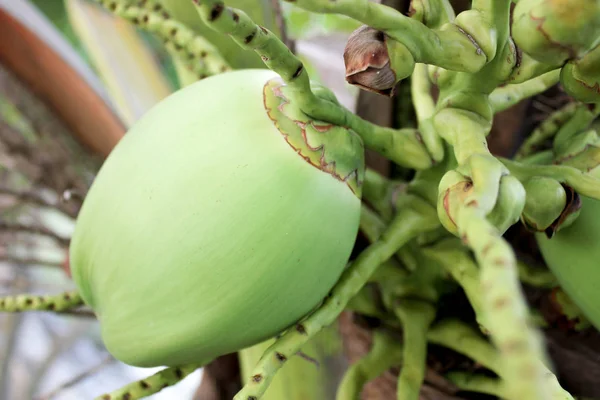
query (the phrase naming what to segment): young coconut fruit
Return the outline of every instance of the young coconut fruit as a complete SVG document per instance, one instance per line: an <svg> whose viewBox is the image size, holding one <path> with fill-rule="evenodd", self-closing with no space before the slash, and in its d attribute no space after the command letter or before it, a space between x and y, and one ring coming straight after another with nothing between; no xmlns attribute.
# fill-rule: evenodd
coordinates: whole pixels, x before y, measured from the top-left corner
<svg viewBox="0 0 600 400"><path fill-rule="evenodd" d="M205 363L219 356L262 342L286 329L320 304L342 273L351 253L359 225L361 187L364 174L364 149L360 137L351 130L312 120L300 111L288 95L289 88L272 70L232 71L197 82L169 96L144 115L113 150L96 177L78 217L70 251L71 272L85 302L93 308L99 320L103 340L111 355L127 364L144 367Z"/></svg>

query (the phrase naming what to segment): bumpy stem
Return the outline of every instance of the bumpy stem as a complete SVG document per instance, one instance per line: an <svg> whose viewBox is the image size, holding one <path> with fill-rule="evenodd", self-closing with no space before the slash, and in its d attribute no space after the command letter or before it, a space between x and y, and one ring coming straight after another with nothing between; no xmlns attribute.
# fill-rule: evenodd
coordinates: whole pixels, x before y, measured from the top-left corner
<svg viewBox="0 0 600 400"><path fill-rule="evenodd" d="M553 145L555 153L561 153L561 150L568 146L569 143L573 137L589 126L600 114L600 104L589 107L584 104L579 104L573 115L562 125L555 136Z"/></svg>
<svg viewBox="0 0 600 400"><path fill-rule="evenodd" d="M282 335L265 353L252 373L253 377L236 396L234 400L258 399L266 390L275 373L282 367L287 359L297 353L301 346L324 327L332 323L343 310L352 297L356 295L369 279L376 269L406 243L421 233L434 229L438 226L438 221L434 213L423 213L424 206L422 200L415 198L407 198L405 203L387 229L377 241L364 250L342 275L338 282L319 309ZM432 207L426 205L428 211Z"/></svg>
<svg viewBox="0 0 600 400"><path fill-rule="evenodd" d="M7 312L42 311L50 311L59 313L69 311L84 304L84 302L78 292L66 292L59 295L50 296L46 295L42 296L36 295L19 295L0 298L0 311Z"/></svg>
<svg viewBox="0 0 600 400"><path fill-rule="evenodd" d="M495 89L490 96L490 101L494 112L500 112L505 110L525 99L541 93L559 82L560 70L557 69L544 74L524 82L516 84L511 84Z"/></svg>
<svg viewBox="0 0 600 400"><path fill-rule="evenodd" d="M362 199L372 206L385 220L391 219L393 212L393 201L394 193L402 183L392 181L381 175L377 172L369 168L367 168L365 172L365 176L363 184L362 195Z"/></svg>
<svg viewBox="0 0 600 400"><path fill-rule="evenodd" d="M510 377L510 371L506 370L498 351L492 344L487 341L473 328L458 320L445 320L432 326L427 335L428 340L432 343L449 348L468 357L502 377L502 382L494 380L494 387L502 388L502 398L513 400L521 400L527 398L510 392L510 385L505 385ZM544 398L555 400L573 400L572 396L562 388L556 378L541 361L537 360L538 367L543 373L542 379L549 396ZM462 388L485 393L490 393L485 390L485 386L463 386L454 381L451 373L448 378Z"/></svg>
<svg viewBox="0 0 600 400"><path fill-rule="evenodd" d="M535 129L523 143L515 155L515 160L521 160L537 151L540 146L547 140L556 135L562 125L572 117L577 108L576 103L568 103L568 104L557 110L542 122Z"/></svg>
<svg viewBox="0 0 600 400"><path fill-rule="evenodd" d="M434 129L431 119L435 111L435 104L431 92L431 84L427 72L427 66L424 64L417 64L411 78L411 94L422 138L425 145L429 151L433 159L437 162L442 161L444 154L444 148L441 138Z"/></svg>
<svg viewBox="0 0 600 400"><path fill-rule="evenodd" d="M94 400L135 400L144 398L159 392L163 389L176 384L202 366L201 365L191 364L186 366L167 368L147 378L134 382L119 389L111 393L99 396Z"/></svg>
<svg viewBox="0 0 600 400"><path fill-rule="evenodd" d="M421 387L424 381L426 366L427 343L426 335L430 325L434 319L436 311L435 307L431 303L420 300L406 298L398 300L397 304L394 308L395 313L402 323L403 331L403 360L397 387L397 400L418 400Z"/></svg>
<svg viewBox="0 0 600 400"><path fill-rule="evenodd" d="M447 374L446 378L455 385L462 390L487 394L503 399L507 399L511 398L507 394L505 389L500 380L481 374L476 374L459 371L454 371Z"/></svg>
<svg viewBox="0 0 600 400"><path fill-rule="evenodd" d="M480 274L483 305L486 315L493 315L493 318L486 318L486 322L496 345L499 349L508 390L513 398L526 399L547 399L549 393L544 381L545 371L540 367L539 360L547 361L539 332L531 328L528 322L528 310L520 288L516 267L516 261L510 245L504 241L495 227L488 222L481 210L474 207L464 207L458 215L460 231L473 250L481 268Z"/></svg>
<svg viewBox="0 0 600 400"><path fill-rule="evenodd" d="M134 2L125 0L95 0L111 12L154 34L163 40L168 51L173 55L178 58L200 79L227 71L231 69L212 44L183 24L174 20L163 10L158 2Z"/></svg>
<svg viewBox="0 0 600 400"><path fill-rule="evenodd" d="M500 375L502 371L500 359L497 350L476 331L461 321L448 319L435 324L430 328L427 334L427 340L432 343L438 345L451 349L470 358L477 363Z"/></svg>
<svg viewBox="0 0 600 400"><path fill-rule="evenodd" d="M313 118L340 126L347 126L359 134L367 147L379 152L399 164L410 168L423 169L431 166L432 161L416 130L408 129L398 130L381 127L364 120L335 102L328 96L318 96L312 91L308 73L299 59L272 33L265 28L257 25L241 10L229 8L221 0L193 0L202 19L208 26L217 31L231 36L242 48L256 51L270 69L279 74L289 88L290 94L303 112Z"/></svg>
<svg viewBox="0 0 600 400"><path fill-rule="evenodd" d="M463 289L475 313L477 321L482 329L486 326L484 314L484 307L482 303L480 283L479 276L480 272L478 267L466 248L460 245L457 238L449 238L441 241L429 247L424 247L422 250L426 256L440 263L443 267Z"/></svg>
<svg viewBox="0 0 600 400"><path fill-rule="evenodd" d="M373 343L371 349L368 354L351 366L346 372L338 388L336 396L336 400L354 400L359 398L365 384L381 375L390 368L395 365L400 365L402 358L402 346L394 338L382 331L376 330L373 334Z"/></svg>
<svg viewBox="0 0 600 400"><path fill-rule="evenodd" d="M529 285L541 288L546 288L548 289L559 286L559 284L555 276L550 270L538 268L535 268L523 262L518 261L517 264L519 276L521 281Z"/></svg>

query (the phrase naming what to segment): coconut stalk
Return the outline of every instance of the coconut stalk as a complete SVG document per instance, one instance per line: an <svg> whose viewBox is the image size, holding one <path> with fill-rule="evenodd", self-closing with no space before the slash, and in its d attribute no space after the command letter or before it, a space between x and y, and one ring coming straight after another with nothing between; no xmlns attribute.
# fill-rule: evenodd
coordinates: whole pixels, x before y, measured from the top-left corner
<svg viewBox="0 0 600 400"><path fill-rule="evenodd" d="M337 329L337 323L324 330L303 346L299 353L288 362L281 370L263 396L263 400L302 400L306 399L317 400L330 400L334 398L343 373L347 366L341 353L342 347L341 337ZM272 344L273 340L268 340L239 352L242 380L250 379L253 368L266 349Z"/></svg>

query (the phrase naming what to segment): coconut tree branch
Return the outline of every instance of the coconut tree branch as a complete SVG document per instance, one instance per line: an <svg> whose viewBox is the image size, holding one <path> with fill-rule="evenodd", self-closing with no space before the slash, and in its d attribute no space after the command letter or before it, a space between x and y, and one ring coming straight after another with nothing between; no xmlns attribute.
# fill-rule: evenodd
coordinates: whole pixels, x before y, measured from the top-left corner
<svg viewBox="0 0 600 400"><path fill-rule="evenodd" d="M353 364L346 372L338 388L336 396L336 400L354 400L359 398L365 384L381 375L390 368L395 365L400 365L402 358L402 346L393 338L388 334L380 330L376 330L373 334L373 343L369 352L362 358Z"/></svg>
<svg viewBox="0 0 600 400"><path fill-rule="evenodd" d="M427 344L426 336L430 325L435 318L436 310L433 304L419 299L402 298L398 300L394 308L394 312L401 322L403 331L403 360L397 386L397 400L418 400L421 387L425 378L426 366Z"/></svg>
<svg viewBox="0 0 600 400"><path fill-rule="evenodd" d="M169 52L180 59L188 69L195 73L199 79L224 72L231 69L212 44L183 24L171 18L158 2L140 2L118 0L95 0L111 12L154 34L164 41L166 47ZM138 6L138 2L143 6Z"/></svg>
<svg viewBox="0 0 600 400"><path fill-rule="evenodd" d="M525 99L541 93L559 82L560 70L556 69L521 83L511 84L495 89L490 95L490 101L494 112L497 113L505 110Z"/></svg>
<svg viewBox="0 0 600 400"><path fill-rule="evenodd" d="M515 155L515 160L519 161L532 154L537 151L539 147L547 140L553 137L559 131L560 127L568 121L573 115L577 109L577 104L572 102L555 111L547 118L536 127L523 143Z"/></svg>
<svg viewBox="0 0 600 400"><path fill-rule="evenodd" d="M522 181L535 176L552 178L571 187L577 192L582 195L596 199L600 199L600 179L584 172L574 167L562 165L530 165L503 158L498 158L508 169L510 173Z"/></svg>
<svg viewBox="0 0 600 400"><path fill-rule="evenodd" d="M172 367L164 369L149 377L132 383L121 388L111 393L99 396L95 400L117 399L138 400L159 392L163 389L176 384L202 366L195 363L179 367Z"/></svg>
<svg viewBox="0 0 600 400"><path fill-rule="evenodd" d="M498 352L493 345L474 329L462 322L457 320L447 319L433 325L427 333L427 340L431 343L445 347L453 350L468 357L472 360L497 374L501 374L502 370L500 357Z"/></svg>
<svg viewBox="0 0 600 400"><path fill-rule="evenodd" d="M499 379L490 377L482 374L477 374L460 371L453 371L445 375L447 379L462 390L466 391L482 393L504 399L512 399L507 393L506 389L503 384Z"/></svg>
<svg viewBox="0 0 600 400"><path fill-rule="evenodd" d="M62 294L50 296L46 295L42 296L36 295L21 295L5 297L0 297L0 311L7 312L42 311L50 311L59 313L64 312L83 305L84 303L78 292L66 292Z"/></svg>

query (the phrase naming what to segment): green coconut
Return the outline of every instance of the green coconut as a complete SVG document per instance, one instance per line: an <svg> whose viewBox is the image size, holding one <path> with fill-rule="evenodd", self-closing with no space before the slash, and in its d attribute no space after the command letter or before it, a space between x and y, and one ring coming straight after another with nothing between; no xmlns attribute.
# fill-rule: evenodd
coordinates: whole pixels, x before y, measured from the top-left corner
<svg viewBox="0 0 600 400"><path fill-rule="evenodd" d="M230 72L199 81L169 96L144 115L114 149L101 168L85 200L77 221L70 249L71 272L85 302L95 311L99 320L102 338L110 354L126 364L143 367L206 363L219 356L262 342L286 329L320 304L343 272L352 250L359 224L361 186L364 173L364 152L362 142L355 132L309 119L290 101L285 84L276 73L259 69Z"/></svg>
<svg viewBox="0 0 600 400"><path fill-rule="evenodd" d="M519 48L536 60L550 65L561 66L568 60L577 59L598 44L600 31L600 3L596 0L519 0L514 9L511 30L513 39Z"/></svg>

